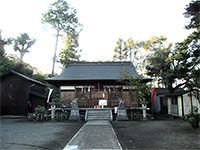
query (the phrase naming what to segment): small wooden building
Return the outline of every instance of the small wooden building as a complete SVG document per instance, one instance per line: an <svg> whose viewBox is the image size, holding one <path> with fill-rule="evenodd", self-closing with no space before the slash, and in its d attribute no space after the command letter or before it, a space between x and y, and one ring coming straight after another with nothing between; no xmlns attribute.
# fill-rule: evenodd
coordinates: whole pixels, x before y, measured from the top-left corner
<svg viewBox="0 0 200 150"><path fill-rule="evenodd" d="M130 107L132 102L138 102L138 95L136 90L134 94L134 98L132 100L129 92L126 87L127 86L122 85L119 81L123 74L120 74L120 70L124 72L124 68L135 80L143 78L143 82L148 82L152 80L149 78L141 77L136 71L134 65L130 62L70 62L66 64L66 65L60 75L45 80L48 82L59 87L60 91L60 96L64 101L66 103L70 103L73 99L78 98L78 105L83 108L86 107L91 108L99 106L102 100L105 100L107 103L106 107L112 108L117 107L119 102L119 98L122 98L125 102L126 107Z"/></svg>
<svg viewBox="0 0 200 150"><path fill-rule="evenodd" d="M0 81L1 79L0 86L0 90L1 94L0 99L0 104L1 110L0 115L27 115L29 111L30 112L33 112L35 107L39 105L47 107L46 106L46 104L47 96L44 95L45 89L45 84L43 84L43 83L23 75L14 71L11 71L1 76Z"/></svg>
<svg viewBox="0 0 200 150"><path fill-rule="evenodd" d="M200 113L200 105L199 94L200 94L198 90L188 91L187 91L181 90L183 91L178 91L172 94L170 94L166 95L167 99L168 109L168 114L174 115L177 116L184 117L185 115L189 115L191 111L192 107L192 106L196 106L198 109L198 113Z"/></svg>
<svg viewBox="0 0 200 150"><path fill-rule="evenodd" d="M166 95L170 94L168 89L166 88L156 88L155 90L155 94L153 102L153 112L159 114L168 114L168 104L167 100ZM183 90L179 89L178 88L175 92L175 93L179 92L183 92Z"/></svg>

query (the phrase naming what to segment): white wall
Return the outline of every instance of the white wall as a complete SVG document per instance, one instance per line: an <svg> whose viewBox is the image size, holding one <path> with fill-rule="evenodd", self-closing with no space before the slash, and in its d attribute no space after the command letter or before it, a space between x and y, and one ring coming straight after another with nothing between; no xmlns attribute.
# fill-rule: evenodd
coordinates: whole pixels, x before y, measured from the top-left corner
<svg viewBox="0 0 200 150"><path fill-rule="evenodd" d="M189 92L184 94L183 95L183 103L184 115L189 115L191 111L191 107L192 109L191 104L190 94ZM178 106L178 116L182 117L183 113L182 115L182 107L181 96L178 96L177 102ZM200 105L197 99L193 94L192 97L192 105L197 107L198 109L198 113L200 113ZM172 105L171 104L171 99L173 98L169 97L168 98L168 114L172 114L172 110L171 109Z"/></svg>
<svg viewBox="0 0 200 150"><path fill-rule="evenodd" d="M181 96L178 96L177 100L178 98L177 102L178 100L177 104L178 102L178 116L182 116L182 107Z"/></svg>
<svg viewBox="0 0 200 150"><path fill-rule="evenodd" d="M188 97L188 93L187 93L183 95L183 99L184 111L184 115L189 115L189 114L191 111L191 101L189 95Z"/></svg>
<svg viewBox="0 0 200 150"><path fill-rule="evenodd" d="M168 110L168 114L171 114L171 99L173 98L169 97L167 98Z"/></svg>

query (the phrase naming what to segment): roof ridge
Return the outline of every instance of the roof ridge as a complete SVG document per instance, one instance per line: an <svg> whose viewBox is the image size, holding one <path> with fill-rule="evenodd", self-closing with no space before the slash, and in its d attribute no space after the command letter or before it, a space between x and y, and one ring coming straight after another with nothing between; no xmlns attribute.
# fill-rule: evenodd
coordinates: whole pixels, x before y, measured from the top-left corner
<svg viewBox="0 0 200 150"><path fill-rule="evenodd" d="M133 65L132 62L128 61L130 62L125 61L127 62L68 62L67 61L66 66L79 65L89 65L87 66L92 65L124 65L129 66Z"/></svg>

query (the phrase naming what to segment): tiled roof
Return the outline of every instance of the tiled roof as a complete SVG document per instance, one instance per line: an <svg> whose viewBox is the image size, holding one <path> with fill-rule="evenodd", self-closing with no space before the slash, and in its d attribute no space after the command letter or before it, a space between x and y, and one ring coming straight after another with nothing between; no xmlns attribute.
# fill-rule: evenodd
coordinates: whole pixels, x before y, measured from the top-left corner
<svg viewBox="0 0 200 150"><path fill-rule="evenodd" d="M66 80L64 81L71 80L114 80L118 80L123 76L120 74L120 70L123 71L124 71L125 67L128 73L129 72L131 76L135 79L141 78L141 77L136 71L134 65L130 62L78 62L74 63L70 62L63 68L63 70L60 75L45 80L47 81ZM142 78L144 79L148 79L152 80L149 78Z"/></svg>

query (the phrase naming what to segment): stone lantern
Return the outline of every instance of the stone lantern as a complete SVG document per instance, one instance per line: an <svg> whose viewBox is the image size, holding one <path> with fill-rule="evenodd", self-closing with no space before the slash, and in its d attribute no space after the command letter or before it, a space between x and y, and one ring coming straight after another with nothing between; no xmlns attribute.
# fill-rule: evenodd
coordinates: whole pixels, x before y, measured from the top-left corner
<svg viewBox="0 0 200 150"><path fill-rule="evenodd" d="M143 119L141 120L147 120L146 114L147 106L148 103L145 98L142 99L144 100L139 103L142 104L143 115Z"/></svg>

